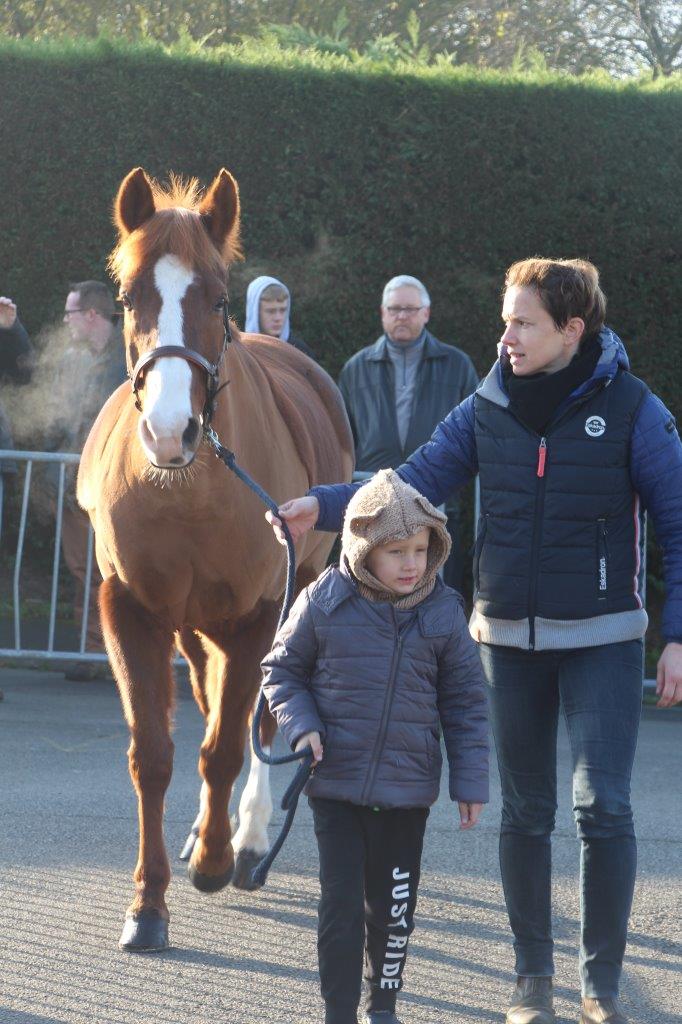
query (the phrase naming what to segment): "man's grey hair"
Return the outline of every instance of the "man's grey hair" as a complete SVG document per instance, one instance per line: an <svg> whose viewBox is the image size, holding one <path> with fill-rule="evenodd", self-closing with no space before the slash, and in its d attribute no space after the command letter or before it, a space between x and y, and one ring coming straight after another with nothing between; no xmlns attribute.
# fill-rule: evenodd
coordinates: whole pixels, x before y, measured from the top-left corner
<svg viewBox="0 0 682 1024"><path fill-rule="evenodd" d="M398 275L389 280L384 288L382 298L382 306L386 306L390 294L397 289L404 286L410 286L419 290L421 298L422 304L430 307L431 303L429 294L423 283L413 276L407 275Z"/></svg>

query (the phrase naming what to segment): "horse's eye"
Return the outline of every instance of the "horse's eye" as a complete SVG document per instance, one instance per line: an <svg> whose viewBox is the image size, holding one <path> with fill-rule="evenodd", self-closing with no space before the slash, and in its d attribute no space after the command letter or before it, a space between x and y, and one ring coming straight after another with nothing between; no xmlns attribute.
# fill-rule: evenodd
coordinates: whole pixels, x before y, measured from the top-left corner
<svg viewBox="0 0 682 1024"><path fill-rule="evenodd" d="M132 310L132 303L129 296L126 292L122 291L119 294L118 299L126 310Z"/></svg>
<svg viewBox="0 0 682 1024"><path fill-rule="evenodd" d="M223 296L215 303L214 308L215 311L221 311L225 308L227 301L226 296Z"/></svg>

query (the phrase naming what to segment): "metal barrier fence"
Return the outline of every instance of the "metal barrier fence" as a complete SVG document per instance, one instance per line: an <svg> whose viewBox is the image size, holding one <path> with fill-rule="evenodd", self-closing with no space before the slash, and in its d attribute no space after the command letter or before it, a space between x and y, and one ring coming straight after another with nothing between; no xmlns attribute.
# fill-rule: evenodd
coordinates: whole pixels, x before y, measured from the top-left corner
<svg viewBox="0 0 682 1024"><path fill-rule="evenodd" d="M7 460L25 465L20 518L13 574L12 593L14 646L0 648L0 657L25 658L48 660L84 660L96 662L107 662L106 653L86 652L85 647L87 633L93 561L94 536L91 526L88 530L85 580L78 650L60 650L55 648L55 633L57 617L57 607L66 475L67 466L78 466L81 457L77 454L11 450L0 450L0 461ZM26 648L22 646L21 596L21 578L28 517L30 492L33 479L33 468L36 463L58 465L58 475L54 545L46 648ZM0 539L2 536L4 493L3 474L0 472Z"/></svg>
<svg viewBox="0 0 682 1024"><path fill-rule="evenodd" d="M93 559L94 537L92 526L88 527L86 567L79 645L77 650L55 650L55 634L61 550L61 540L67 466L77 466L81 458L77 454L11 450L0 450L0 463L5 459L26 464L12 586L14 647L0 648L0 657L27 658L46 660L85 660L95 662L107 662L107 654L85 651L87 633ZM59 470L48 631L46 648L27 649L22 647L21 632L21 574L34 463L58 464ZM644 515L641 542L641 578L640 583L642 599L646 605L646 547L647 521ZM480 504L480 490L477 476L474 495L474 542L476 538ZM2 536L4 496L3 475L0 471L0 541ZM353 477L354 481L369 479L374 473L356 470ZM648 680L644 683L649 690L656 684ZM184 659L178 657L177 663L184 664Z"/></svg>

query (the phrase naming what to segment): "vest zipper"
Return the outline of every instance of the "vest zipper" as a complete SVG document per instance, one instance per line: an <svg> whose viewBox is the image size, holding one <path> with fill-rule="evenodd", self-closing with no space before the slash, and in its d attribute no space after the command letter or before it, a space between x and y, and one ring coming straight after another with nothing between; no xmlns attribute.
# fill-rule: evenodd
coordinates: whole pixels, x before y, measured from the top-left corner
<svg viewBox="0 0 682 1024"><path fill-rule="evenodd" d="M547 451L547 439L544 435L540 440L538 451L538 460L536 474L539 482L537 486L532 540L528 606L529 628L529 650L533 651L535 647L535 614L540 546L539 542L543 519L544 507L545 484L546 480L545 474Z"/></svg>
<svg viewBox="0 0 682 1024"><path fill-rule="evenodd" d="M396 630L396 644L394 649L390 672L385 694L381 718L366 780L359 802L365 806L369 803L368 798L374 783L385 741L398 671L402 655L403 634L410 626L415 618L411 618L401 631L398 627L395 609L392 608L393 617Z"/></svg>

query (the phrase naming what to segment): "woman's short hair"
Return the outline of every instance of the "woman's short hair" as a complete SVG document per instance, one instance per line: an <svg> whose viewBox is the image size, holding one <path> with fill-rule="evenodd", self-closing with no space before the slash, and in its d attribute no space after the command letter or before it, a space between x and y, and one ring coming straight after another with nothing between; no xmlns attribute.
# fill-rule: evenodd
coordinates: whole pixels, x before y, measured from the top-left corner
<svg viewBox="0 0 682 1024"><path fill-rule="evenodd" d="M545 310L550 314L557 328L562 329L572 317L580 317L586 323L583 338L595 337L604 325L606 310L606 298L599 285L599 271L591 262L579 259L558 260L536 257L514 262L507 271L505 278L505 290L513 286L534 288Z"/></svg>

